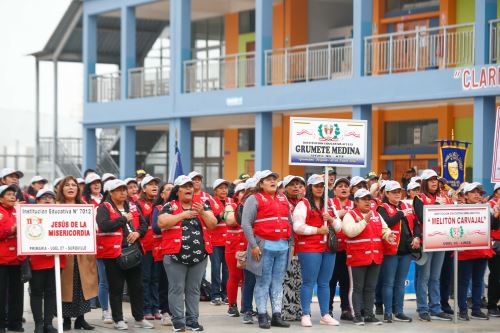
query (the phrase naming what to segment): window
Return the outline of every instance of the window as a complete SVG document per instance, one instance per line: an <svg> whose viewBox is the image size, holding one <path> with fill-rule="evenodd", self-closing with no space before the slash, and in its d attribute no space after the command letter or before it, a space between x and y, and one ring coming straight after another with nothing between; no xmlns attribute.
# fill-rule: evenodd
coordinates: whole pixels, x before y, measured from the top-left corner
<svg viewBox="0 0 500 333"><path fill-rule="evenodd" d="M249 11L244 11L239 13L239 33L242 34L252 33L255 32L255 10L247 10Z"/></svg>
<svg viewBox="0 0 500 333"><path fill-rule="evenodd" d="M255 129L239 129L238 132L238 151L242 152L245 151L254 151L255 149Z"/></svg>
<svg viewBox="0 0 500 333"><path fill-rule="evenodd" d="M410 121L388 122L385 123L385 149L404 149L422 147L436 147L434 140L437 140L438 130L438 124L437 120L425 120L421 121Z"/></svg>
<svg viewBox="0 0 500 333"><path fill-rule="evenodd" d="M215 17L213 18L196 21L192 23L192 53L194 59L204 59L220 57L224 54L224 42L225 38L224 33L224 17Z"/></svg>
<svg viewBox="0 0 500 333"><path fill-rule="evenodd" d="M192 133L192 160L193 170L200 172L203 176L203 189L210 189L214 181L219 178L222 178L223 172L223 131L198 131Z"/></svg>
<svg viewBox="0 0 500 333"><path fill-rule="evenodd" d="M407 15L418 13L437 11L439 10L439 0L385 0L385 17L389 17Z"/></svg>

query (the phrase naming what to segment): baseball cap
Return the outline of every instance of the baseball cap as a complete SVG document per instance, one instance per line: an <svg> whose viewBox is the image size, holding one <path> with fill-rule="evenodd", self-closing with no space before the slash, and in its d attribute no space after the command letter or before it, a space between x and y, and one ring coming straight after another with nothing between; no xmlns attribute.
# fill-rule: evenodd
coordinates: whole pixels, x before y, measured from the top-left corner
<svg viewBox="0 0 500 333"><path fill-rule="evenodd" d="M198 176L198 177L203 178L202 174L196 171L192 171L187 175L191 180L193 179Z"/></svg>
<svg viewBox="0 0 500 333"><path fill-rule="evenodd" d="M141 182L141 187L143 188L150 183L150 182L155 181L159 184L162 181L159 178L151 176L152 175L146 175Z"/></svg>
<svg viewBox="0 0 500 333"><path fill-rule="evenodd" d="M395 181L387 181L385 185L385 190L386 192L390 192L399 189L401 189L401 186L399 182Z"/></svg>
<svg viewBox="0 0 500 333"><path fill-rule="evenodd" d="M494 191L498 190L500 187L500 183L496 183L494 187Z"/></svg>
<svg viewBox="0 0 500 333"><path fill-rule="evenodd" d="M274 176L276 178L280 177L279 176L279 174L271 171L269 170L264 170L260 172L259 177L257 180L260 181L270 176Z"/></svg>
<svg viewBox="0 0 500 333"><path fill-rule="evenodd" d="M246 187L245 189L249 189L254 188L256 187L257 183L258 182L256 178L250 177L252 178L247 179L245 183Z"/></svg>
<svg viewBox="0 0 500 333"><path fill-rule="evenodd" d="M43 182L45 184L49 183L48 182L48 180L43 177L39 175L37 175L33 177L32 178L30 183L32 184L38 182Z"/></svg>
<svg viewBox="0 0 500 333"><path fill-rule="evenodd" d="M10 168L3 168L0 172L0 178L5 178L5 177L10 175L15 174L19 177L17 178L22 178L24 175L24 173L18 170L17 170Z"/></svg>
<svg viewBox="0 0 500 333"><path fill-rule="evenodd" d="M17 185L16 187L13 183L12 185L4 185L0 186L0 196L3 196L6 191L9 190L16 192L17 190Z"/></svg>
<svg viewBox="0 0 500 333"><path fill-rule="evenodd" d="M434 177L438 178L438 176L436 172L434 170L430 169L425 169L420 176L422 180L429 180L429 179Z"/></svg>
<svg viewBox="0 0 500 333"><path fill-rule="evenodd" d="M318 174L314 174L310 176L307 181L307 185L316 185L324 182L325 181L323 176Z"/></svg>
<svg viewBox="0 0 500 333"><path fill-rule="evenodd" d="M355 192L354 197L356 199L363 198L367 196L369 196L371 199L371 195L369 191L365 189L359 189Z"/></svg>
<svg viewBox="0 0 500 333"><path fill-rule="evenodd" d="M283 181L279 181L277 185L278 188L283 188L284 186L283 185Z"/></svg>
<svg viewBox="0 0 500 333"><path fill-rule="evenodd" d="M247 187L247 183L240 183L235 187L234 192L235 194L241 191L244 191Z"/></svg>
<svg viewBox="0 0 500 333"><path fill-rule="evenodd" d="M376 171L370 171L367 175L367 177L365 177L369 180L376 179L378 179L378 175L374 172Z"/></svg>
<svg viewBox="0 0 500 333"><path fill-rule="evenodd" d="M111 179L113 180L109 180L106 184L108 192L109 191L113 191L121 187L126 187L127 185L123 180L117 179Z"/></svg>
<svg viewBox="0 0 500 333"><path fill-rule="evenodd" d="M81 183L85 184L85 180L82 178L77 178L77 183L79 184L83 184Z"/></svg>
<svg viewBox="0 0 500 333"><path fill-rule="evenodd" d="M189 176L183 175L181 175L177 177L174 182L174 186L182 186L188 183L191 183L192 185L192 178Z"/></svg>
<svg viewBox="0 0 500 333"><path fill-rule="evenodd" d="M242 180L246 180L251 177L250 176L250 175L246 173L242 173L241 175L240 173L239 179Z"/></svg>
<svg viewBox="0 0 500 333"><path fill-rule="evenodd" d="M347 186L350 186L350 183L348 179L344 177L339 177L341 178L337 178L334 183L334 189L339 183L343 182L347 184Z"/></svg>
<svg viewBox="0 0 500 333"><path fill-rule="evenodd" d="M448 184L448 182L445 178L441 177L438 177L438 181L444 183L444 184Z"/></svg>
<svg viewBox="0 0 500 333"><path fill-rule="evenodd" d="M127 185L131 182L135 182L137 185L137 181L136 178L126 178L124 181Z"/></svg>
<svg viewBox="0 0 500 333"><path fill-rule="evenodd" d="M113 179L116 179L116 176L110 173L104 173L102 176L102 182L106 182Z"/></svg>
<svg viewBox="0 0 500 333"><path fill-rule="evenodd" d="M54 197L57 195L50 189L42 189L38 191L36 195L36 199L40 199L42 197L46 195L52 195Z"/></svg>
<svg viewBox="0 0 500 333"><path fill-rule="evenodd" d="M328 175L336 175L337 173L335 169L333 168L332 168L328 170Z"/></svg>
<svg viewBox="0 0 500 333"><path fill-rule="evenodd" d="M474 183L468 183L468 184L464 186L463 191L464 194L468 194L467 193L472 191L475 189L479 189L482 194L486 193L485 192L481 183L477 182L472 182Z"/></svg>
<svg viewBox="0 0 500 333"><path fill-rule="evenodd" d="M298 180L304 184L305 184L305 181L303 177L291 175L287 175L283 180L283 186L286 187L290 184L289 183L293 181L294 180Z"/></svg>
<svg viewBox="0 0 500 333"><path fill-rule="evenodd" d="M350 187L353 187L357 185L362 182L366 182L366 180L362 177L359 176L355 176L351 178L350 183Z"/></svg>
<svg viewBox="0 0 500 333"><path fill-rule="evenodd" d="M415 177L411 177L410 182L411 184L411 182L415 182L417 183L422 181L422 178L419 176L413 176Z"/></svg>
<svg viewBox="0 0 500 333"><path fill-rule="evenodd" d="M410 182L411 183L408 183L407 188L408 192L410 190L413 190L421 186L419 183L415 182Z"/></svg>
<svg viewBox="0 0 500 333"><path fill-rule="evenodd" d="M212 187L214 191L217 187L218 187L223 184L229 185L230 184L229 181L228 181L224 179L216 179L214 182Z"/></svg>
<svg viewBox="0 0 500 333"><path fill-rule="evenodd" d="M95 181L101 180L101 178L98 174L92 173L85 178L85 184L90 184L94 182Z"/></svg>
<svg viewBox="0 0 500 333"><path fill-rule="evenodd" d="M54 188L56 188L62 180L63 178L60 177L55 179L54 180L53 184Z"/></svg>
<svg viewBox="0 0 500 333"><path fill-rule="evenodd" d="M147 174L145 170L141 169L137 169L139 170L136 170L136 177L141 177L142 175L142 177L146 175Z"/></svg>

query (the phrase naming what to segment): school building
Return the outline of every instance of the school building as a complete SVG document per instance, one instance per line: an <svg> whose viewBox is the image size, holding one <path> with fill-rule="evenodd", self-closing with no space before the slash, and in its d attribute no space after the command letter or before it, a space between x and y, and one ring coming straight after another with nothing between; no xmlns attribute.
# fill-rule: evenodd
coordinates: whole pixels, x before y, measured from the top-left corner
<svg viewBox="0 0 500 333"><path fill-rule="evenodd" d="M484 183L490 189L496 99L500 92L500 76L497 65L500 55L499 0L84 0L72 2L45 48L36 55L38 61L81 61L84 66L83 162L77 167L84 169L91 167L129 177L140 167L166 179L176 143L181 153L184 172L194 169L204 173L206 185L220 177L231 180L244 172L270 168L283 176L290 174L305 175L322 169L288 165L288 149L290 116L361 119L369 122L369 166L364 169L337 169L340 174L364 175L370 170L390 170L396 180L410 167L431 168L439 165L436 140L453 138L473 143L468 158L468 178ZM105 73L99 64L108 64Z"/></svg>

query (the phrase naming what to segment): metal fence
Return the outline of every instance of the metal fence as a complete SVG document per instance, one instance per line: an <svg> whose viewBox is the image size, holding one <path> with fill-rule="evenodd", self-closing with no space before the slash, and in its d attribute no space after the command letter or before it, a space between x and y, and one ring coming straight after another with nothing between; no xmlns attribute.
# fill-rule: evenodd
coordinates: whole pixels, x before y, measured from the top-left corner
<svg viewBox="0 0 500 333"><path fill-rule="evenodd" d="M341 78L348 78L352 76L352 39L322 43L304 45L287 48L267 50L265 52L265 63L266 85L279 84L284 84L298 82L305 82L317 80L327 80Z"/></svg>
<svg viewBox="0 0 500 333"><path fill-rule="evenodd" d="M384 34L365 37L365 75L388 74L399 72L403 72L466 66L474 64L474 23L463 24L420 29L406 32Z"/></svg>
<svg viewBox="0 0 500 333"><path fill-rule="evenodd" d="M170 66L164 66L162 67L148 67L134 68L130 69L128 75L129 79L128 86L128 98L139 98L151 96L161 96L169 94Z"/></svg>
<svg viewBox="0 0 500 333"><path fill-rule="evenodd" d="M489 48L490 52L489 57L489 63L493 64L494 63L498 63L500 58L500 19L497 19L489 21L490 27L490 43Z"/></svg>
<svg viewBox="0 0 500 333"><path fill-rule="evenodd" d="M255 86L255 52L243 53L228 55L222 57L206 59L197 59L189 60L184 62L184 92L188 93L249 87Z"/></svg>
<svg viewBox="0 0 500 333"><path fill-rule="evenodd" d="M90 75L89 100L91 102L109 102L121 99L120 98L121 82L121 72L116 72L112 73L98 75Z"/></svg>

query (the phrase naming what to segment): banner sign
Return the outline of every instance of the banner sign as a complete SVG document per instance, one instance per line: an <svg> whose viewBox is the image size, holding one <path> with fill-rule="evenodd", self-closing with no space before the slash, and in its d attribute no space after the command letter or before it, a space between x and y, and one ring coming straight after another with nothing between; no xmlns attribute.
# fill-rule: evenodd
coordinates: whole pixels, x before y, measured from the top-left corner
<svg viewBox="0 0 500 333"><path fill-rule="evenodd" d="M448 181L448 185L456 191L465 180L466 176L466 160L469 143L455 140L441 140L439 143L439 151L441 163L441 175Z"/></svg>
<svg viewBox="0 0 500 333"><path fill-rule="evenodd" d="M488 205L425 205L423 213L424 226L423 229L423 248L424 252L480 249L488 249L490 246L490 213Z"/></svg>
<svg viewBox="0 0 500 333"><path fill-rule="evenodd" d="M500 137L500 107L497 107L496 113L495 130L495 134L493 154L492 172L491 181L493 183L500 183L500 147L499 143Z"/></svg>
<svg viewBox="0 0 500 333"><path fill-rule="evenodd" d="M22 204L16 206L17 218L17 231L18 255L37 255L60 254L96 254L96 235L94 219L94 209L92 205L42 205Z"/></svg>
<svg viewBox="0 0 500 333"><path fill-rule="evenodd" d="M464 68L455 70L453 76L454 79L460 79L462 84L462 89L466 91L471 90L494 88L500 87L500 66L496 65L490 65L488 66L483 66L477 69L475 68Z"/></svg>
<svg viewBox="0 0 500 333"><path fill-rule="evenodd" d="M367 163L367 122L362 120L333 119L290 117L289 165L307 165L328 166L351 167L366 167Z"/></svg>

